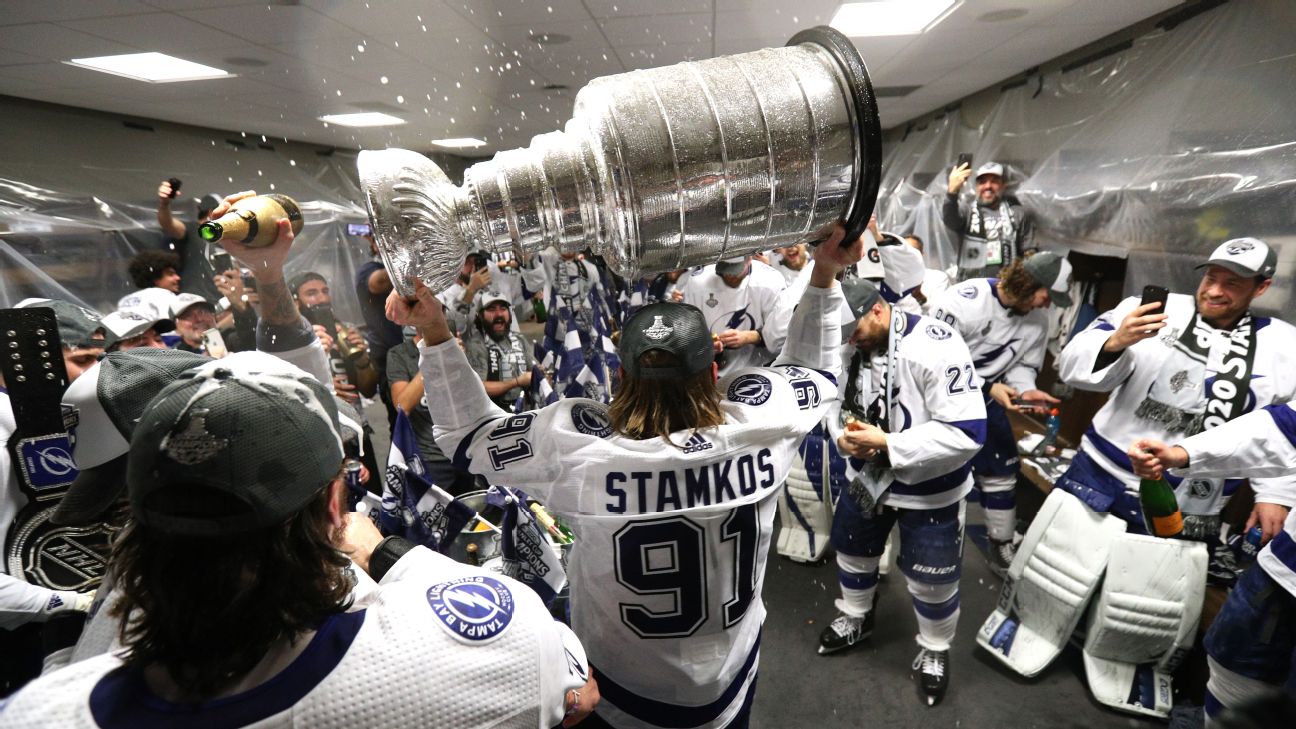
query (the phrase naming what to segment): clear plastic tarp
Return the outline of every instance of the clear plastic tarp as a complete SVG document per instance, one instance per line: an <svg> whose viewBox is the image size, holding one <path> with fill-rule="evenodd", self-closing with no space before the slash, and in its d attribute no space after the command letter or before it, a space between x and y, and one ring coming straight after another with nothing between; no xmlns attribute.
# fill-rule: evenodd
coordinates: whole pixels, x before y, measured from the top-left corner
<svg viewBox="0 0 1296 729"><path fill-rule="evenodd" d="M134 289L126 270L131 256L144 249L168 249L156 218L158 183L174 176L183 181L181 193L171 205L177 219L193 226L196 198L207 193L226 194L243 190L285 193L300 202L306 222L287 263L288 275L311 269L329 278L338 317L349 322L363 322L351 285L357 268L372 257L367 240L348 234L348 224L367 223L356 178L354 154L240 134L161 125L156 130L127 125L108 115L91 115L70 108L15 101L5 105L6 133L0 136L0 306L7 307L31 296L64 298L106 313L114 310L118 299Z"/></svg>
<svg viewBox="0 0 1296 729"><path fill-rule="evenodd" d="M1129 48L1066 71L1054 71L1003 92L980 125L970 126L955 109L889 147L879 211L883 227L919 235L927 242L932 267L948 267L953 251L950 233L940 223L939 210L950 166L962 151L974 154L974 167L994 159L1009 169L1009 187L1033 217L1039 246L1128 259L1125 293L1130 296L1149 283L1165 283L1176 292L1193 292L1200 277L1194 269L1216 245L1232 237L1260 237L1280 252L1273 289L1255 302L1257 310L1290 315L1296 304L1291 282L1296 263L1296 134L1296 97L1290 80L1296 77L1296 4L1285 0L1234 0L1169 29L1158 29L1134 40Z"/></svg>

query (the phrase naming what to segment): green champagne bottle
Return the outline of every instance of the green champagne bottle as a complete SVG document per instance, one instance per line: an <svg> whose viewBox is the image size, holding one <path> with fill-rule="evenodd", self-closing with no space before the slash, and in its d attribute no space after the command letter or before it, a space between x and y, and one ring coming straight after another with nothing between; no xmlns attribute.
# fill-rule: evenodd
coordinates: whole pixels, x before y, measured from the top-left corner
<svg viewBox="0 0 1296 729"><path fill-rule="evenodd" d="M1183 518L1174 492L1165 479L1145 479L1140 481L1139 497L1146 528L1149 534L1159 537L1168 538L1178 537L1183 531Z"/></svg>

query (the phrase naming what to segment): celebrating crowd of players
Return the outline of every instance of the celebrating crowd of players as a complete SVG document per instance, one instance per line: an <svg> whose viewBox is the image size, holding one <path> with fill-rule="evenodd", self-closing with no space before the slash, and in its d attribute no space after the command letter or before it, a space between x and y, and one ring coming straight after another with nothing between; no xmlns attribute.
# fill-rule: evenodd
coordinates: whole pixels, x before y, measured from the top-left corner
<svg viewBox="0 0 1296 729"><path fill-rule="evenodd" d="M363 331L331 316L329 281L314 272L284 278L291 229L264 250L225 243L234 261L203 255L220 302L178 289L195 256L142 255L131 271L141 288L105 318L62 302L30 301L55 309L70 386L63 400L81 412L73 455L81 471L49 518L54 525L109 524L114 547L98 593L41 587L7 559L0 575L0 627L91 616L75 642L53 651L5 635L3 641L46 662L45 675L0 705L5 726L151 726L183 713L208 715L218 725L311 725L344 713L363 726L402 726L414 715L435 726L747 726L760 658L764 570L779 513L778 552L804 562L835 552L841 595L817 649L831 654L864 641L876 625L877 586L892 533L917 622L914 675L926 705L941 701L949 685L968 501L982 506L996 573L1037 555L1015 552L1017 447L1007 413L1057 404L1037 383L1049 334L1048 305L1071 306L1071 267L1064 255L1030 249L1030 220L1002 197L1004 168L992 162L977 170L975 199L960 209L958 195L971 169L955 166L943 214L961 250L953 271L930 271L919 242L870 229L853 241L837 226L820 241L624 282L595 257L548 251L530 260L474 252L451 288L399 298L378 260L360 269L355 284L365 318ZM1061 378L1080 388L1114 392L1058 486L1097 513L1112 512L1141 533L1137 478L1187 467L1179 502L1218 534L1218 512L1240 478L1253 475L1265 548L1207 639L1211 671L1209 717L1286 680L1296 632L1247 633L1247 620L1296 617L1296 525L1286 514L1296 499L1291 460L1296 374L1281 366L1283 345L1296 345L1296 329L1248 310L1273 278L1276 256L1261 240L1235 239L1212 254L1195 297L1172 295L1164 310L1129 299L1075 336L1060 356ZM571 531L569 628L552 620L534 583L447 559L444 522L433 540L351 512L343 460L359 462L361 484L401 501L372 451L362 401L370 396L385 403L392 432L409 430L415 471L452 496L481 489L540 502ZM35 497L20 485L5 451L0 530L16 530ZM414 506L406 526L455 516ZM200 215L220 215L236 197L206 201ZM189 228L160 210L159 221L181 240ZM526 319L545 324L534 344L519 328ZM228 334L216 346L208 335L219 317ZM382 687L382 703L365 703L366 686Z"/></svg>

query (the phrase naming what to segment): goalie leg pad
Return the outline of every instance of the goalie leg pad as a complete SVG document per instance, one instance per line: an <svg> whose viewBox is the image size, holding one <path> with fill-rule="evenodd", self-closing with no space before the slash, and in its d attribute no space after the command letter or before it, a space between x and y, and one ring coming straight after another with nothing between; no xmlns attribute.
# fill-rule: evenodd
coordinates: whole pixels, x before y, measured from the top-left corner
<svg viewBox="0 0 1296 729"><path fill-rule="evenodd" d="M1084 653L1087 680L1096 700L1118 710L1166 718L1173 705L1170 674L1193 644L1202 605L1208 560L1207 548L1201 543L1125 534L1113 543L1104 583L1089 620Z"/></svg>
<svg viewBox="0 0 1296 729"><path fill-rule="evenodd" d="M832 521L831 500L825 494L824 459L822 455L824 446L822 438L813 433L806 436L799 453L795 457L778 503L780 523L776 540L776 549L780 555L799 562L810 562L820 560L827 551Z"/></svg>
<svg viewBox="0 0 1296 729"><path fill-rule="evenodd" d="M979 629L977 642L994 656L1026 678L1036 675L1058 656L1082 617L1085 607L1096 590L1106 565L1111 544L1125 529L1124 522L1112 516L1095 513L1070 494L1055 488L1049 495L1027 532L1007 573L997 608Z"/></svg>

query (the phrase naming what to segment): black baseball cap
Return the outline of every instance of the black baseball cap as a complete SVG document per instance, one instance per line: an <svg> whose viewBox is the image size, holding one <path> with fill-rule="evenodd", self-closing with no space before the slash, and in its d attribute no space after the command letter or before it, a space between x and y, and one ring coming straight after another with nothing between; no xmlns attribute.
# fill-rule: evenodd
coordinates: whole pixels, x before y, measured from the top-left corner
<svg viewBox="0 0 1296 729"><path fill-rule="evenodd" d="M92 348L102 348L104 344L103 335L104 327L101 320L101 315L94 311L67 301L58 299L30 298L19 302L14 308L28 308L45 307L53 309L61 342L64 347L73 348L83 347Z"/></svg>
<svg viewBox="0 0 1296 729"><path fill-rule="evenodd" d="M148 527L164 533L190 537L226 537L277 526L300 511L339 475L344 455L338 409L332 394L314 377L279 358L260 352L239 352L188 371L152 399L132 436L127 469L127 484L133 518Z"/></svg>
<svg viewBox="0 0 1296 729"><path fill-rule="evenodd" d="M622 367L630 377L648 379L659 379L689 377L708 368L715 361L711 335L701 311L692 305L672 302L657 302L644 307L628 320L623 328L619 345ZM654 349L674 355L679 362L679 366L663 367L641 367L639 361L641 355Z"/></svg>

